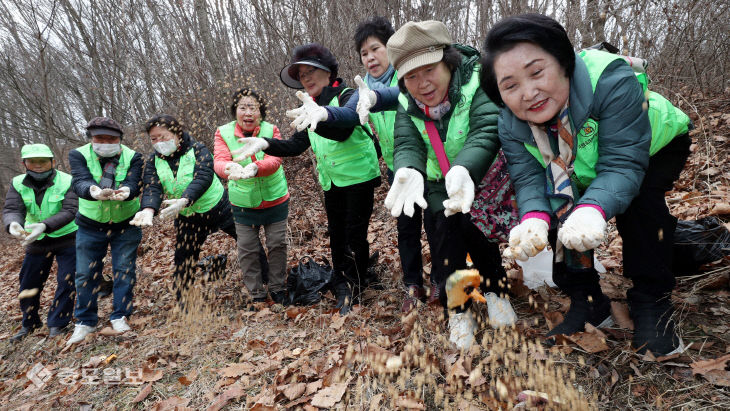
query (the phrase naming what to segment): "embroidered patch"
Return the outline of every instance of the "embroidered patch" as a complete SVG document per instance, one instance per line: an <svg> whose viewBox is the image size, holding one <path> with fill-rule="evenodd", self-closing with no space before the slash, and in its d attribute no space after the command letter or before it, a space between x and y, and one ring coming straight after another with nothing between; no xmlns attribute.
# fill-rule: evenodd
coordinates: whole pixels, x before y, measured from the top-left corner
<svg viewBox="0 0 730 411"><path fill-rule="evenodd" d="M598 129L598 125L597 123L594 119L590 118L584 123L582 130L582 132L587 138L591 138L597 133Z"/></svg>

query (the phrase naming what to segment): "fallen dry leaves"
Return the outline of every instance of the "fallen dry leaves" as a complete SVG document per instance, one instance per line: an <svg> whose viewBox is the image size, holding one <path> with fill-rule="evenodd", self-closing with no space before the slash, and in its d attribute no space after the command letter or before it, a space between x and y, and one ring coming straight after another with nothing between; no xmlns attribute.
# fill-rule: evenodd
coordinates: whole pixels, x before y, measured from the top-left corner
<svg viewBox="0 0 730 411"><path fill-rule="evenodd" d="M615 323L621 328L632 330L634 329L634 324L632 319L630 318L628 306L626 303L615 301L611 301L611 311L612 317Z"/></svg>
<svg viewBox="0 0 730 411"><path fill-rule="evenodd" d="M233 384L230 388L227 389L221 394L215 398L211 405L206 408L206 411L217 411L221 409L227 405L230 401L234 399L238 399L245 395L244 388L237 384Z"/></svg>
<svg viewBox="0 0 730 411"><path fill-rule="evenodd" d="M123 404L133 395L138 408L173 409L198 409L245 408L254 410L350 408L359 403L371 409L433 409L448 403L453 409L508 409L531 392L542 392L552 397L553 391L517 385L515 379L496 377L500 372L517 370L519 362L529 359L532 367L557 361L579 375L573 380L590 394L607 395L600 404L613 409L630 395L632 404L655 404L655 398L663 396L665 405L680 396L671 385L661 387L650 381L651 375L671 375L682 384L726 386L728 379L726 346L730 330L726 323L728 272L718 272L693 281L698 289L675 294L675 303L693 315L708 314L690 322L706 333L701 344L692 345L704 357L719 357L692 363L687 355L650 359L665 363L627 362L621 354L630 339L632 326L625 301L630 282L622 276L621 239L613 231L599 258L609 270L600 281L604 292L613 299L612 313L618 328L591 330L562 340L570 345L547 349L510 347L494 356L496 341L487 342L481 353L457 353L442 343L449 333L437 309L422 307L402 317L398 311L402 297L394 220L377 206L371 224L372 249L381 251L380 273L386 277L386 289L379 291L346 317L335 314L331 295L314 307L287 307L282 313L263 303L250 312L239 274L234 268L235 242L219 233L206 243L203 254L228 253L231 266L226 283L215 287L216 294L211 301L230 322L206 324L200 333L169 324L164 313L174 306L169 290L174 233L170 225L161 225L152 233L146 233L138 261L141 271L134 301L138 311L129 321L138 335L129 339L92 337L88 343L59 353L64 341L48 339L40 354L29 349L43 338L32 336L17 357L10 351L0 351L0 360L26 364L27 358L42 358L46 366L67 366L101 371L109 365L137 367L144 364L143 379L147 382L140 388L129 388ZM304 254L329 255L326 222L316 182L309 174L311 167L288 171L293 189L290 216L291 264ZM691 165L667 200L674 214L687 220L714 213L727 222L729 177L725 163ZM551 327L560 322L570 300L554 289L530 290L518 281L522 273L514 266L509 268L520 322L516 328L522 336L538 339ZM0 385L0 402L13 404L13 408L41 408L56 400L59 408L90 408L93 404L74 402L73 398L94 398L93 408L107 408L87 386L74 379L62 389L56 384L48 388L55 393L44 400L25 377L25 371L4 372ZM0 305L10 316L0 329L0 341L13 334L20 318L17 306L17 275L24 252L16 246L0 256ZM437 375L439 380L426 380L423 390L397 386L402 382L420 384L417 379ZM704 393L692 401L706 398L722 404L722 391ZM46 287L42 293L44 307L49 304L54 287ZM105 391L111 396L107 401L118 402L123 389ZM177 327L193 336L205 335L204 339L178 338ZM698 176L714 185L711 192L695 182ZM118 335L108 326L95 334L110 337ZM30 402L19 393L31 393L39 398ZM368 395L354 399L362 387L368 388ZM380 204L388 187L379 189ZM145 360L154 349L156 359Z"/></svg>
<svg viewBox="0 0 730 411"><path fill-rule="evenodd" d="M719 386L730 387L730 370L728 370L728 361L730 361L730 353L721 357L713 359L696 361L690 364L693 375L701 375L711 383Z"/></svg>
<svg viewBox="0 0 730 411"><path fill-rule="evenodd" d="M342 399L342 397L347 389L348 383L337 383L327 387L326 387L317 392L312 399L311 404L316 407L328 409L332 407Z"/></svg>

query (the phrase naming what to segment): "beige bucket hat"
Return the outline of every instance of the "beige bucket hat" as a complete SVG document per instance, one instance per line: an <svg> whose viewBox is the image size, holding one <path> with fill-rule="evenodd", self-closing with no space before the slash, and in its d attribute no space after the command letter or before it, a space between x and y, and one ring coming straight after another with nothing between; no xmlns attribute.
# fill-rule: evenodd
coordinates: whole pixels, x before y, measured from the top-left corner
<svg viewBox="0 0 730 411"><path fill-rule="evenodd" d="M387 43L387 51L389 60L397 71L399 81L408 72L419 67L439 62L443 56L443 49L452 44L452 38L445 25L439 21L430 20L419 22L408 22L391 36Z"/></svg>

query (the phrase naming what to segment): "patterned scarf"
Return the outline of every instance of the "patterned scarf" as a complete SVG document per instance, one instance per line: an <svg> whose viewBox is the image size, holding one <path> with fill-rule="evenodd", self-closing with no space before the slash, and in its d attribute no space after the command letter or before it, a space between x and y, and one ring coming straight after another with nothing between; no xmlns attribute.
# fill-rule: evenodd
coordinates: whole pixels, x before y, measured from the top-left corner
<svg viewBox="0 0 730 411"><path fill-rule="evenodd" d="M432 107L428 106L414 98L414 100L419 108L422 110L427 117L433 120L440 120L445 114L449 112L451 105L449 98L447 93L442 102L437 105Z"/></svg>
<svg viewBox="0 0 730 411"><path fill-rule="evenodd" d="M558 115L556 124L547 126L529 123L534 139L546 165L547 189L547 195L551 202L552 208L561 223L573 206L574 200L573 188L570 177L573 173L573 157L574 135L570 122L568 112L568 101ZM551 141L557 141L558 154L554 152Z"/></svg>
<svg viewBox="0 0 730 411"><path fill-rule="evenodd" d="M546 166L546 195L557 218L559 228L572 210L575 202L574 194L577 189L573 184L571 177L574 171L573 164L574 160L573 151L575 140L575 135L571 126L568 111L569 103L568 101L559 113L555 124L545 126L529 123L530 129ZM592 253L588 251L583 253L573 250L565 249L561 242L556 240L555 261L560 263L565 259L567 265L578 268L592 268ZM557 145L558 152L554 153L554 145Z"/></svg>

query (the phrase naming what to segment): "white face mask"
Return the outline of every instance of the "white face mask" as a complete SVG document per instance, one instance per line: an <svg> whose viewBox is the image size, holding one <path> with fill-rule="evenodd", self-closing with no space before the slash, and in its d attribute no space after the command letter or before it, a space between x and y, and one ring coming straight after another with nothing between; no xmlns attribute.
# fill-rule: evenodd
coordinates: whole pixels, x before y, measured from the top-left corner
<svg viewBox="0 0 730 411"><path fill-rule="evenodd" d="M98 156L103 157L113 157L117 155L121 152L121 143L113 144L92 143L93 150Z"/></svg>
<svg viewBox="0 0 730 411"><path fill-rule="evenodd" d="M153 147L158 153L164 156L169 156L177 150L177 145L174 138L166 141L161 141L154 144Z"/></svg>

